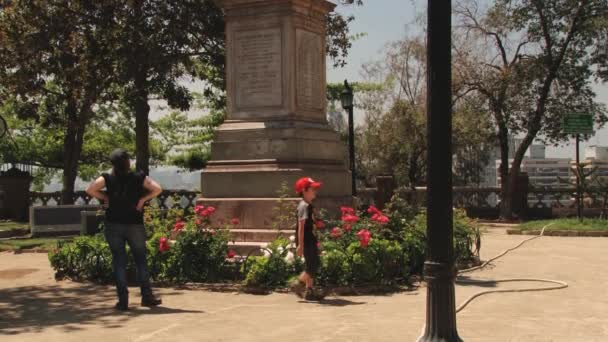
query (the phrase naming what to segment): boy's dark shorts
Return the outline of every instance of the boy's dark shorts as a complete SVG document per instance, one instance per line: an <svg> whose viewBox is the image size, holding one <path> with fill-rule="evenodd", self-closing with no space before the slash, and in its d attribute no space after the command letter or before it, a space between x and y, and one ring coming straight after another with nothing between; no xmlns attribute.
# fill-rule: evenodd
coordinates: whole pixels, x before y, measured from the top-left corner
<svg viewBox="0 0 608 342"><path fill-rule="evenodd" d="M310 244L306 244L304 249L305 267L305 272L314 277L317 273L320 266L320 262L319 251L316 242Z"/></svg>

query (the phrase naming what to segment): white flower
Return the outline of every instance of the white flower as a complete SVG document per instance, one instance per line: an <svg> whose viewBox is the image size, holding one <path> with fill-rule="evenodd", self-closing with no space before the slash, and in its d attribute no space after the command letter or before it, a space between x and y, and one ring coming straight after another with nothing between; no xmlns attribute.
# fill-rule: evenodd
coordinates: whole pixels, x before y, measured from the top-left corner
<svg viewBox="0 0 608 342"><path fill-rule="evenodd" d="M293 235L289 237L289 239L292 243L295 242L295 236Z"/></svg>
<svg viewBox="0 0 608 342"><path fill-rule="evenodd" d="M290 264L294 262L295 258L294 254L292 252L288 252L285 258L286 261Z"/></svg>
<svg viewBox="0 0 608 342"><path fill-rule="evenodd" d="M282 246L279 246L277 249L277 250L279 253L283 253L284 249Z"/></svg>
<svg viewBox="0 0 608 342"><path fill-rule="evenodd" d="M271 252L269 250L265 249L263 251L263 256L267 258L269 258L271 256Z"/></svg>

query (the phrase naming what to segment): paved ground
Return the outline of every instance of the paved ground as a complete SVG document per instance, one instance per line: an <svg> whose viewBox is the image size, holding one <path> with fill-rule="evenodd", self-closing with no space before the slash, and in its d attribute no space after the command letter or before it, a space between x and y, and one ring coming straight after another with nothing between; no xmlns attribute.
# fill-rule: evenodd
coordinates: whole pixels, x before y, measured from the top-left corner
<svg viewBox="0 0 608 342"><path fill-rule="evenodd" d="M423 325L425 298L425 289L390 296L329 298L325 304L302 304L291 295L277 294L266 296L214 293L197 290L160 289L166 306L153 310L138 308L124 314L113 312L114 295L113 288L67 282L55 282L45 255L2 253L0 257L0 340L4 342L15 341L114 341L231 341L294 341L415 341ZM569 289L544 292L488 295L474 301L458 315L459 334L466 341L608 341L608 296L605 291L608 280L608 238L572 238L544 237L533 241L496 262L493 268L473 273L475 278L494 279L514 277L534 277L563 280L570 284ZM488 231L482 246L482 257L489 258L527 238L522 236L507 236L502 229ZM457 286L457 304L486 287L470 286ZM137 303L137 290L132 288L132 302ZM536 285L530 284L497 286L497 288Z"/></svg>

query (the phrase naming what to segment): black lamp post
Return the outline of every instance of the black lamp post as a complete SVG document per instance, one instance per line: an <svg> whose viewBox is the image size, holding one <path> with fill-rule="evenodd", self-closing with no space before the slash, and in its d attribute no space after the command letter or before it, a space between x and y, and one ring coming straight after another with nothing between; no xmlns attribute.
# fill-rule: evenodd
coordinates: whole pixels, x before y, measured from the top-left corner
<svg viewBox="0 0 608 342"><path fill-rule="evenodd" d="M341 100L342 108L348 111L349 138L349 152L350 166L352 181L352 195L355 196L357 195L356 184L355 155L354 138L354 130L353 107L353 97L354 99L353 90L346 79L344 82L344 88L341 94Z"/></svg>
<svg viewBox="0 0 608 342"><path fill-rule="evenodd" d="M427 41L427 165L427 254L424 269L424 278L427 283L426 324L425 331L418 341L431 342L439 341L448 342L462 341L457 332L456 322L454 281L456 274L453 261L452 162L452 122L451 63L451 0L428 0Z"/></svg>

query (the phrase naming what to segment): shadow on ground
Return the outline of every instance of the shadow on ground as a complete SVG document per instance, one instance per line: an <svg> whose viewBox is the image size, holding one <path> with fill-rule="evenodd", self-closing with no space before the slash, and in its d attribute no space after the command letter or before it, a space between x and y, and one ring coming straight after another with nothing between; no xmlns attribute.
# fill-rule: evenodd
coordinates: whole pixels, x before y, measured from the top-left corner
<svg viewBox="0 0 608 342"><path fill-rule="evenodd" d="M138 307L138 303L132 303L129 312L116 312L113 307L116 297L114 290L110 287L88 284L75 287L62 287L57 285L20 287L0 289L0 335L14 335L26 332L40 332L49 327L59 326L66 332L84 329L86 325L101 325L107 328L118 328L124 325L132 318L143 315L150 315L184 313L202 313L202 311L183 310L161 307L151 309ZM180 295L180 292L164 292L164 297ZM135 300L132 295L131 300Z"/></svg>

